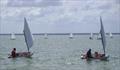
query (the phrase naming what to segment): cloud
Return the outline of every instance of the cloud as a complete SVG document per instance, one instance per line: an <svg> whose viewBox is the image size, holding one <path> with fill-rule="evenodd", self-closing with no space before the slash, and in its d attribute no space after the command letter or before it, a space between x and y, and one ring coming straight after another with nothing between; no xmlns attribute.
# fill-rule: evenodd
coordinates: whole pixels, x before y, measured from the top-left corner
<svg viewBox="0 0 120 70"><path fill-rule="evenodd" d="M57 6L61 5L61 0L9 0L8 4L6 5L13 7L17 7L15 6L20 7L42 7L53 6Z"/></svg>
<svg viewBox="0 0 120 70"><path fill-rule="evenodd" d="M120 4L120 0L115 0L116 4Z"/></svg>
<svg viewBox="0 0 120 70"><path fill-rule="evenodd" d="M105 1L97 0L30 0L27 2L28 0L25 0L23 4L23 0L6 0L5 2L1 2L3 3L1 9L1 15L0 15L3 28L2 26L2 29L6 30L4 31L9 31L11 27L10 28L11 24L9 23L14 23L12 24L14 27L16 23L20 25L20 27L22 27L23 26L19 23L23 23L23 17L26 17L29 22L31 23L28 23L32 26L33 32L39 32L43 30L43 32L46 31L50 31L50 30L54 32L54 31L56 32L60 30L62 31L77 31L75 32L80 31L81 33L81 29L83 30L82 32L87 32L94 30L92 31L98 32L99 30L99 16L102 16L103 18L104 24L107 30L107 31L111 31L120 32L118 29L120 28L119 26L120 24L120 19L119 21L120 15L119 11L120 9L120 5L119 0L103 0ZM113 25L117 27L116 28L112 28L111 26ZM7 23L8 25L7 30L5 26ZM22 28L20 28L18 31L22 30ZM24 5L26 4L30 4L30 6L28 5ZM21 1L19 4L17 3L20 1ZM18 5L18 6L13 5L15 4ZM3 1L5 0L1 0ZM13 28L12 30L14 30ZM31 4L32 3L34 4ZM21 6L22 5L24 6ZM62 30L61 29L62 27Z"/></svg>
<svg viewBox="0 0 120 70"><path fill-rule="evenodd" d="M5 6L8 2L8 0L0 0L0 6Z"/></svg>

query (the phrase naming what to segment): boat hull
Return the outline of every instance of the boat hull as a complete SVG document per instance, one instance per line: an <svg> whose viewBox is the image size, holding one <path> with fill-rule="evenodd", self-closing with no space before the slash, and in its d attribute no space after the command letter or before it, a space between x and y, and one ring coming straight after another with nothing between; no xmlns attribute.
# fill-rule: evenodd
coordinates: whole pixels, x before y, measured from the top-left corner
<svg viewBox="0 0 120 70"><path fill-rule="evenodd" d="M109 56L105 56L95 57L93 55L93 58L87 58L85 54L82 54L81 57L81 59L88 59L97 60L95 59L100 60L108 60Z"/></svg>
<svg viewBox="0 0 120 70"><path fill-rule="evenodd" d="M12 57L11 55L7 58L11 58L22 57L30 57L34 54L33 53L27 52L18 52L20 53L16 53L16 57Z"/></svg>

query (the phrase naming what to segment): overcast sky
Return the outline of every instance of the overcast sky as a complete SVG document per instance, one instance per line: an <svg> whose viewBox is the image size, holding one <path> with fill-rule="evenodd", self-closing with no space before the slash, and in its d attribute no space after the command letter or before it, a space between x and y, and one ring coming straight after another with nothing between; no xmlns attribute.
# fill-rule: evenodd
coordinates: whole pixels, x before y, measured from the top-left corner
<svg viewBox="0 0 120 70"><path fill-rule="evenodd" d="M41 33L45 32L54 33L74 32L86 33L87 32L99 32L100 30L100 16L102 16L103 23L105 31L106 32L119 32L120 34L120 0L0 0L0 33L13 33L11 32L17 33L21 33L23 32L24 18L25 16L27 20L31 31L33 32L31 33Z"/></svg>

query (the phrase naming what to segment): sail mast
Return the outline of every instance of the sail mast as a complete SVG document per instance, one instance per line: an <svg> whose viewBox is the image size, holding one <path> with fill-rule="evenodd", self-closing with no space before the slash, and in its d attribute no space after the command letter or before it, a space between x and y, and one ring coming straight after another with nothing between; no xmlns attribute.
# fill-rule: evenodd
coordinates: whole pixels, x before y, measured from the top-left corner
<svg viewBox="0 0 120 70"><path fill-rule="evenodd" d="M106 54L105 47L106 49L106 41L104 29L102 21L102 18L100 17L101 29L100 31L101 37L103 48L104 54Z"/></svg>
<svg viewBox="0 0 120 70"><path fill-rule="evenodd" d="M33 43L32 35L29 28L28 24L26 20L26 18L24 18L24 31L23 29L25 40L27 47L29 53L29 49L32 47Z"/></svg>

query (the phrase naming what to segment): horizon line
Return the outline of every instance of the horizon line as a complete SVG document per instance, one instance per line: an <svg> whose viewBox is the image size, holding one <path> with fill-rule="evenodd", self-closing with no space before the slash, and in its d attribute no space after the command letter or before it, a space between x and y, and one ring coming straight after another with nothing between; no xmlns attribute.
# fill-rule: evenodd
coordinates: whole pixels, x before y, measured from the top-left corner
<svg viewBox="0 0 120 70"><path fill-rule="evenodd" d="M43 34L52 35L69 35L71 33L74 35L90 35L92 32L86 33L75 33L71 32L67 33L51 33L46 32L42 33L32 33L32 35L45 35ZM0 33L0 35L11 35L12 33ZM23 33L14 33L16 35L23 35ZM120 35L120 33L111 33L114 35ZM93 33L94 35L98 35L100 33L97 33L93 32ZM106 35L109 35L109 33L106 33Z"/></svg>

